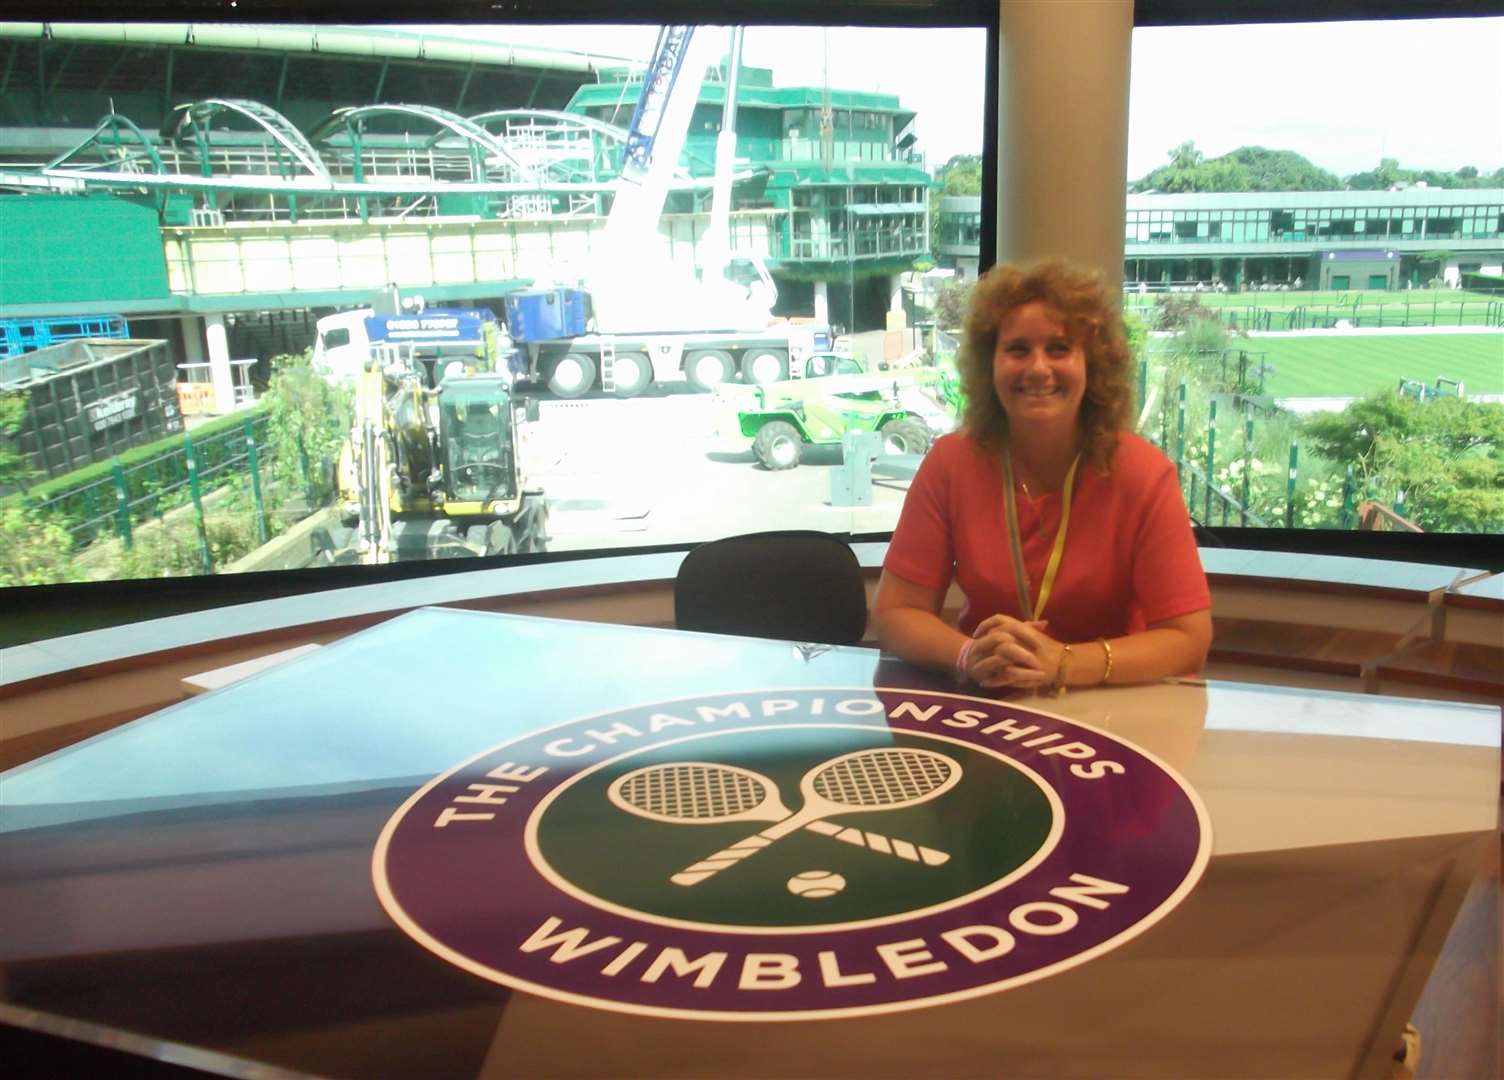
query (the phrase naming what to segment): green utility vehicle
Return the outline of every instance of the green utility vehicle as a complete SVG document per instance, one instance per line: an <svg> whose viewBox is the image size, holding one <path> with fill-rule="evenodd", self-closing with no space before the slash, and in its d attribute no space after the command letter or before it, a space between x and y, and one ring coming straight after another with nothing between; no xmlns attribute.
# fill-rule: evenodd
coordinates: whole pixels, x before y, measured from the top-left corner
<svg viewBox="0 0 1504 1080"><path fill-rule="evenodd" d="M930 430L918 415L906 409L879 390L865 390L797 398L779 398L759 409L739 412L740 433L753 439L753 452L758 462L769 471L788 470L798 465L804 445L840 444L847 432L878 432L882 436L884 452L895 454L924 454L932 441Z"/></svg>

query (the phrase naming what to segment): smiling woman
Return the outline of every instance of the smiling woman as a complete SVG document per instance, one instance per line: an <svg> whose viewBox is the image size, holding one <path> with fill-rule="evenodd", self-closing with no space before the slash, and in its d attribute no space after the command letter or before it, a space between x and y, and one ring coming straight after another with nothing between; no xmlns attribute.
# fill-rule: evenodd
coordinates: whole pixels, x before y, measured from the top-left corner
<svg viewBox="0 0 1504 1080"><path fill-rule="evenodd" d="M884 646L911 661L954 670L959 680L987 687L1053 687L1147 680L1200 667L1210 642L1209 595L1171 463L1149 444L1128 431L1127 351L1122 325L1097 276L1055 261L1026 269L998 266L974 289L960 365L969 391L964 430L939 440L915 478L890 546L875 605L874 624ZM968 600L954 629L938 615L953 577ZM996 525L1006 521L1006 546Z"/></svg>

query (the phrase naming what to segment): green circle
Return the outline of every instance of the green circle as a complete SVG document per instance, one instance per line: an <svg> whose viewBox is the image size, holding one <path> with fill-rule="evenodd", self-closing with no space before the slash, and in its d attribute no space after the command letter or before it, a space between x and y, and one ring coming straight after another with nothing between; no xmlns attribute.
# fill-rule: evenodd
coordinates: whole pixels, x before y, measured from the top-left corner
<svg viewBox="0 0 1504 1080"><path fill-rule="evenodd" d="M1053 818L1049 799L1031 776L1002 758L966 744L887 730L830 725L723 733L663 745L613 761L563 787L537 823L538 849L553 871L581 893L616 906L665 920L752 927L829 925L890 917L948 902L991 885L1032 859L1050 834ZM785 809L797 813L802 805L800 779L830 759L859 749L909 747L945 754L961 767L957 784L930 801L902 809L831 813L825 821L944 852L950 857L940 865L927 865L802 829L773 842L752 855L690 886L674 884L671 877L726 847L753 836L773 822L689 823L648 820L612 804L607 790L616 778L649 765L693 761L737 766L772 779ZM831 895L795 894L787 885L797 874L825 871L845 878L845 887Z"/></svg>

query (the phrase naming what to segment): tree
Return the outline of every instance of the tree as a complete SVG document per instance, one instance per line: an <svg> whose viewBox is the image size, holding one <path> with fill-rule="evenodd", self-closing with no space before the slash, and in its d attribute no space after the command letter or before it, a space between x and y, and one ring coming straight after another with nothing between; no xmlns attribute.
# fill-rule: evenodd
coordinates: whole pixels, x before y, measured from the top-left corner
<svg viewBox="0 0 1504 1080"><path fill-rule="evenodd" d="M27 399L24 393L0 393L0 492L13 492L0 500L0 586L47 584L66 580L71 576L72 564L70 557L72 538L66 529L26 504L24 495L12 489L25 489L34 472L19 445L19 434L25 420Z"/></svg>
<svg viewBox="0 0 1504 1080"><path fill-rule="evenodd" d="M268 410L268 439L271 445L278 479L289 491L303 491L306 473L307 486L316 502L329 492L322 463L333 460L348 432L351 395L347 388L333 386L311 367L310 349L300 354L281 355L272 360L272 374L263 400Z"/></svg>
<svg viewBox="0 0 1504 1080"><path fill-rule="evenodd" d="M1504 532L1504 405L1445 398L1424 402L1390 391L1359 399L1341 413L1319 414L1304 421L1303 433L1317 452L1338 463L1350 464L1365 485L1392 501L1403 491L1407 516L1429 531Z"/></svg>
<svg viewBox="0 0 1504 1080"><path fill-rule="evenodd" d="M982 158L978 155L957 154L952 156L937 172L937 179L941 182L943 195L977 195L981 193L982 175Z"/></svg>
<svg viewBox="0 0 1504 1080"><path fill-rule="evenodd" d="M24 393L0 393L0 493L16 487L23 487L30 476L31 471L19 446L19 433L24 422L27 397Z"/></svg>
<svg viewBox="0 0 1504 1080"><path fill-rule="evenodd" d="M1186 141L1170 152L1170 164L1160 167L1129 188L1134 191L1152 190L1173 193L1211 191L1223 192L1248 190L1250 185L1246 170L1238 162L1223 158L1206 161L1201 151L1196 149L1193 142Z"/></svg>
<svg viewBox="0 0 1504 1080"><path fill-rule="evenodd" d="M1241 166L1247 175L1249 190L1264 192L1279 191L1328 191L1340 189L1341 183L1336 175L1316 166L1303 156L1292 151L1268 149L1256 146L1239 147L1219 160L1232 161Z"/></svg>
<svg viewBox="0 0 1504 1080"><path fill-rule="evenodd" d="M1193 141L1187 140L1170 151L1171 168L1182 170L1193 169L1204 160L1204 154L1196 148Z"/></svg>
<svg viewBox="0 0 1504 1080"><path fill-rule="evenodd" d="M1436 285L1443 274L1445 265L1456 256L1450 249L1434 249L1418 254L1417 263L1424 267L1426 280Z"/></svg>
<svg viewBox="0 0 1504 1080"><path fill-rule="evenodd" d="M1374 169L1345 176L1343 183L1353 190L1386 190L1392 187L1424 183L1428 187L1452 189L1462 189L1504 186L1504 167L1490 174L1481 174L1476 166L1466 165L1452 171L1441 169L1407 169L1400 166L1396 158L1383 158Z"/></svg>
<svg viewBox="0 0 1504 1080"><path fill-rule="evenodd" d="M1149 336L1148 324L1137 313L1127 312L1123 316L1126 342L1132 359L1136 362L1144 358Z"/></svg>
<svg viewBox="0 0 1504 1080"><path fill-rule="evenodd" d="M972 285L968 283L953 279L941 283L936 292L935 309L935 316L938 326L944 330L954 330L963 327Z"/></svg>
<svg viewBox="0 0 1504 1080"><path fill-rule="evenodd" d="M1296 152L1253 146L1240 147L1221 157L1208 159L1190 142L1184 142L1169 153L1170 163L1155 170L1130 186L1130 191L1198 192L1275 191L1322 191L1339 190L1343 184L1336 175L1318 167Z"/></svg>
<svg viewBox="0 0 1504 1080"><path fill-rule="evenodd" d="M1166 294L1157 299L1154 315L1154 328L1172 333L1166 352L1171 362L1166 367L1166 399L1182 375L1190 375L1210 390L1227 393L1249 393L1252 388L1242 384L1237 365L1227 363L1227 355L1243 333L1224 322L1218 314L1204 306L1195 294Z"/></svg>

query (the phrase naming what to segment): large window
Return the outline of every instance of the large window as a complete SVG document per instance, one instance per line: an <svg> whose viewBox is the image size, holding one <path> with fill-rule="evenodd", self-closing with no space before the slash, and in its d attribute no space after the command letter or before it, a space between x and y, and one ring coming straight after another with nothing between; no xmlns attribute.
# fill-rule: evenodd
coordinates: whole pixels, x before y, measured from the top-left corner
<svg viewBox="0 0 1504 1080"><path fill-rule="evenodd" d="M1212 526L1473 534L1504 533L1504 204L1503 18L1143 27L1134 31L1125 266L1126 310L1151 331L1140 374L1148 411L1145 429L1177 461L1192 514ZM1417 54L1446 59L1446 92L1439 100L1400 75Z"/></svg>
<svg viewBox="0 0 1504 1080"><path fill-rule="evenodd" d="M996 3L855 4L859 18L904 26L778 27L759 5L741 40L710 26L664 45L697 86L655 99L656 26L523 25L283 27L126 25L117 36L63 23L0 24L9 93L0 96L0 384L0 513L6 513L5 584L291 569L313 581L350 580L335 564L454 556L526 559L690 543L727 533L788 525L882 537L893 525L907 485L899 469L849 470L841 446L917 416L933 436L954 424L952 290L986 267L994 239L994 149ZM1247 26L1143 25L1134 33L1124 306L1149 329L1141 373L1146 429L1178 460L1195 516L1314 546L1368 527L1481 535L1499 532L1497 413L1449 415L1503 394L1504 154L1497 18L1293 24L1294 5L1263 1L1238 6ZM446 461L460 401L476 395L492 417L484 452ZM1197 18L1181 0L1139 0L1141 24ZM1401 395L1372 422L1338 407L1382 390ZM1444 84L1407 78L1417 55L1445 58Z"/></svg>
<svg viewBox="0 0 1504 1080"><path fill-rule="evenodd" d="M79 24L9 24L0 29L9 83L45 89L6 97L0 187L0 318L5 326L3 504L7 541L0 576L5 585L205 574L458 557L490 558L684 544L770 526L881 534L893 527L907 483L856 468L851 439L885 447L889 430L943 432L955 423L950 339L930 318L939 244L937 171L957 158L972 162L971 198L981 199L979 163L989 112L986 25L913 27L559 25L349 26L128 25L108 39Z"/></svg>

